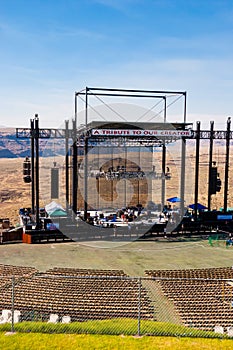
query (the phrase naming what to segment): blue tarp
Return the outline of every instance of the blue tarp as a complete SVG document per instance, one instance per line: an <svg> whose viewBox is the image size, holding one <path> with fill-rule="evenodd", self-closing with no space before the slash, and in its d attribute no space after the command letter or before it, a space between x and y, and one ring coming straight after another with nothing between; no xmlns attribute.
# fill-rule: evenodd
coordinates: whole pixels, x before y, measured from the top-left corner
<svg viewBox="0 0 233 350"><path fill-rule="evenodd" d="M172 198L168 198L167 201L173 203L180 202L181 201L179 197L170 197Z"/></svg>
<svg viewBox="0 0 233 350"><path fill-rule="evenodd" d="M197 210L203 210L208 208L200 203L197 203ZM195 204L192 204L188 206L190 209L195 209Z"/></svg>

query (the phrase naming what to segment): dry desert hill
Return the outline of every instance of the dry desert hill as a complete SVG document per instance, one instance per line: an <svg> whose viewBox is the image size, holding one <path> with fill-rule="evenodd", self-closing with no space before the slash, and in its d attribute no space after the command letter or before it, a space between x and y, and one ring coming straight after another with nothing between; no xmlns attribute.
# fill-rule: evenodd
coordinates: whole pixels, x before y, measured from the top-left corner
<svg viewBox="0 0 233 350"><path fill-rule="evenodd" d="M15 158L0 158L0 218L9 218L14 225L18 222L18 211L20 207L31 207L31 186L23 181L22 171L24 158L18 156ZM52 157L40 158L40 206L42 207L47 204L52 200L50 196L50 172L55 160L59 168L60 176L60 192L59 199L64 205L65 191L65 170L64 166L65 160L63 156L57 155ZM173 196L179 196L180 164L180 149L170 151L168 147L167 158L167 164L171 173L171 179L166 181L166 198ZM209 152L208 143L203 141L200 148L199 195L198 201L207 206L208 171L209 157ZM189 205L194 202L195 161L195 142L187 142L186 163L186 201ZM221 142L214 146L213 159L216 163L222 180L222 188L220 192L212 196L212 209L218 209L223 206L224 181L225 161L225 144ZM140 199L143 201L143 192L145 188L145 200L150 199L156 202L160 200L161 182L157 181L150 186L139 184ZM233 207L233 195L232 187L233 181L232 177L233 171L232 153L230 150L229 180L228 199L228 207ZM144 161L143 167L151 166L154 161L157 167L160 167L161 161L161 154L155 152L150 161L150 166L146 160L147 155L142 150L140 164ZM103 182L101 190L99 194L99 201L101 204L101 198L109 203L108 195L113 196L110 190L109 184ZM89 184L90 200L95 203L96 188L95 179ZM125 185L128 192L134 191L135 185L131 182L127 180ZM97 154L92 154L89 161L94 164ZM135 154L130 156L136 164L138 162ZM116 185L120 194L121 190L118 182ZM100 158L105 156L103 154ZM124 157L123 153L121 158Z"/></svg>

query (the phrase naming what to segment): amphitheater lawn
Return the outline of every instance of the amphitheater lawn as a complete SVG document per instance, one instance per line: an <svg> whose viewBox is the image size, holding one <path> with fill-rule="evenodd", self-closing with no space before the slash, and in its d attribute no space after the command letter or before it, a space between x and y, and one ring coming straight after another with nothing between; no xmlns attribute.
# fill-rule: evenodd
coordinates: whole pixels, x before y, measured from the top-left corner
<svg viewBox="0 0 233 350"><path fill-rule="evenodd" d="M206 349L204 350L232 349L232 340L206 339L194 338L196 339L185 338L163 337L145 337L115 336L93 335L54 334L37 334L33 333L27 334L18 333L14 334L8 334L0 333L0 339L1 349L8 350L26 350L24 349L37 350L43 349L50 350L67 349L71 350L100 349L125 349L129 350L134 349L169 349L173 350L184 349Z"/></svg>
<svg viewBox="0 0 233 350"><path fill-rule="evenodd" d="M128 274L132 276L144 275L145 269L175 269L232 266L233 264L233 247L226 248L224 241L220 241L218 246L210 246L207 240L199 240L188 241L152 241L134 242L122 245L118 245L114 243L106 244L107 248L99 248L99 243L91 242L93 243L82 244L74 242L70 243L52 243L29 245L31 244L8 244L0 245L0 263L5 264L32 266L36 267L41 271L57 266L104 269L122 269Z"/></svg>

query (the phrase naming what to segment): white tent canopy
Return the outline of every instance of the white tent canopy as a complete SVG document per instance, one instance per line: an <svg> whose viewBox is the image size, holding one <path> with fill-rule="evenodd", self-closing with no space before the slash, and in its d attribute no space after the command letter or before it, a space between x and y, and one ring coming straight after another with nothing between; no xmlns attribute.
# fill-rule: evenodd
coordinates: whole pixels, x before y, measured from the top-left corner
<svg viewBox="0 0 233 350"><path fill-rule="evenodd" d="M52 201L52 202L45 206L45 209L48 214L52 213L53 212L58 209L64 210L64 208L62 207L63 206L54 201Z"/></svg>

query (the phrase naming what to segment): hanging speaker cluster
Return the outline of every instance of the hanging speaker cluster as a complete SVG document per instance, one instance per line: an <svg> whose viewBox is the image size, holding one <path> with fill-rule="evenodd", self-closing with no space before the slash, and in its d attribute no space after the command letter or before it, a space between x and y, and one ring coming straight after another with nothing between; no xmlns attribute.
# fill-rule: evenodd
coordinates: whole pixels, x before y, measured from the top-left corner
<svg viewBox="0 0 233 350"><path fill-rule="evenodd" d="M26 157L23 163L23 179L25 183L30 183L32 181L31 176L31 163L28 157Z"/></svg>
<svg viewBox="0 0 233 350"><path fill-rule="evenodd" d="M59 168L53 167L55 168L51 168L51 198L54 199L58 199L59 197Z"/></svg>

